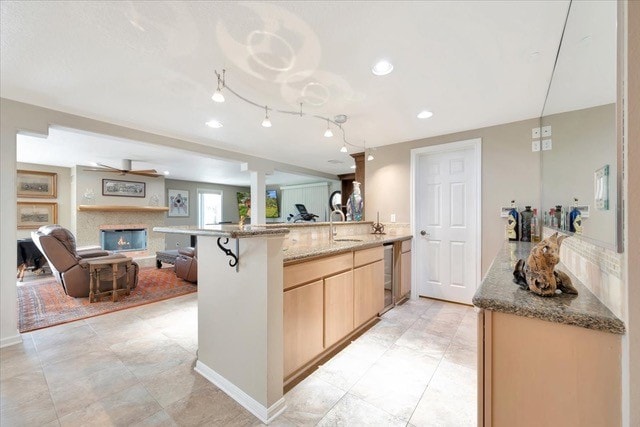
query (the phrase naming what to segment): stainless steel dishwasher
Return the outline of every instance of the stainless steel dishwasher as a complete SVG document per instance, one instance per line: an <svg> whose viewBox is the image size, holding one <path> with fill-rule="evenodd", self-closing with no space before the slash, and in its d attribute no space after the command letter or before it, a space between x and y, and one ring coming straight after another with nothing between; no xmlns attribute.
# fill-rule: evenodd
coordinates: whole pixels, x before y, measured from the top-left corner
<svg viewBox="0 0 640 427"><path fill-rule="evenodd" d="M393 243L388 243L383 245L384 255L384 307L381 313L385 312L392 308L395 304L395 283L393 270Z"/></svg>

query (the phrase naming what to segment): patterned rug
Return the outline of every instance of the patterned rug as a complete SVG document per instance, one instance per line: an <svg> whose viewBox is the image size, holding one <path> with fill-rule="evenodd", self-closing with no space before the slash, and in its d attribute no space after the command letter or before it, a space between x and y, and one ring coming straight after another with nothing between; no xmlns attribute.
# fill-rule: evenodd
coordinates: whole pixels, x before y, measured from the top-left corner
<svg viewBox="0 0 640 427"><path fill-rule="evenodd" d="M62 287L54 280L30 284L26 283L18 286L19 329L21 333L108 313L188 294L197 291L197 286L176 277L172 267L158 269L154 267L140 269L137 287L131 291L130 296L120 295L119 300L114 303L107 296L100 302L89 303L89 298L74 298L66 295Z"/></svg>

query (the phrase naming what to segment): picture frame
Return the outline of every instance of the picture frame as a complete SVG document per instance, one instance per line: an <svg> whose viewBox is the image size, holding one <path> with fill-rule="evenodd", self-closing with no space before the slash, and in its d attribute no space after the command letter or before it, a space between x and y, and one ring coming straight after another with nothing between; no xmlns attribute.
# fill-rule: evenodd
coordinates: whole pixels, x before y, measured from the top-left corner
<svg viewBox="0 0 640 427"><path fill-rule="evenodd" d="M57 196L57 173L26 170L17 170L16 188L17 190L17 198L50 198L55 199Z"/></svg>
<svg viewBox="0 0 640 427"><path fill-rule="evenodd" d="M53 202L17 202L17 229L37 229L41 226L45 225L56 224L58 220L57 215L57 203Z"/></svg>
<svg viewBox="0 0 640 427"><path fill-rule="evenodd" d="M146 197L146 183L142 182L110 179L102 179L102 195L105 196L131 197L142 198Z"/></svg>
<svg viewBox="0 0 640 427"><path fill-rule="evenodd" d="M189 190L184 190L168 189L168 198L167 196L169 210L167 215L170 217L189 217Z"/></svg>

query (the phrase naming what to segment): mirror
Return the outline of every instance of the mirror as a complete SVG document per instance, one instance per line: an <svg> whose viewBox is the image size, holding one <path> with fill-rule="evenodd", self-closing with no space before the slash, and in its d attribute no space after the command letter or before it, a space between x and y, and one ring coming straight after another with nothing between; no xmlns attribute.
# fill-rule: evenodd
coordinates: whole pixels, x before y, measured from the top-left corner
<svg viewBox="0 0 640 427"><path fill-rule="evenodd" d="M616 102L617 98L617 2L571 2L564 31L541 119L542 171L542 218L546 226L564 227L569 232L572 222L571 211L576 204L582 220L575 233L602 246L620 250L621 242L617 209L619 201L618 176L620 170L618 162L618 138ZM557 208L563 212L564 216L554 212ZM608 171L608 178L602 175Z"/></svg>
<svg viewBox="0 0 640 427"><path fill-rule="evenodd" d="M342 210L342 196L341 191L335 191L330 194L329 202L330 212L332 212L336 210Z"/></svg>

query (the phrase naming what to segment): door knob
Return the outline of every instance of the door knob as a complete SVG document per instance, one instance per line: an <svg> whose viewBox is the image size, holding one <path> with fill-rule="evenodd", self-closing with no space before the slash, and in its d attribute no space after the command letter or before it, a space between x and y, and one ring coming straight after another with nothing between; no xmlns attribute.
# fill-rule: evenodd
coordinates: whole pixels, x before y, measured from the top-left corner
<svg viewBox="0 0 640 427"><path fill-rule="evenodd" d="M421 230L420 233L423 236L429 237L431 235L424 230Z"/></svg>

